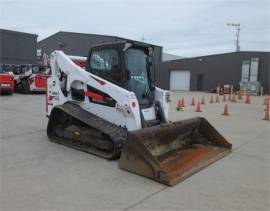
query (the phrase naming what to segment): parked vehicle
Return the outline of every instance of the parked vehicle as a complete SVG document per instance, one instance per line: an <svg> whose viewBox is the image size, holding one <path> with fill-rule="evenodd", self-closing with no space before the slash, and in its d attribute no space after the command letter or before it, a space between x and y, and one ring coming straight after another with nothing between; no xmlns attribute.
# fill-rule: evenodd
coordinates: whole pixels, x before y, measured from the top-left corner
<svg viewBox="0 0 270 211"><path fill-rule="evenodd" d="M81 150L108 159L115 159L120 157L119 165L122 169L151 178L167 185L174 185L229 153L232 145L204 118L194 118L172 123L168 122L168 117L170 98L170 92L154 86L151 76L153 46L129 41L122 42L104 43L92 47L87 58L77 58L67 55L61 51L55 51L50 55L51 61L52 74L48 79L48 88L46 96L46 108L49 119L47 133L51 141Z"/></svg>
<svg viewBox="0 0 270 211"><path fill-rule="evenodd" d="M13 65L5 64L0 64L0 93L6 93L12 95L14 90L14 78L13 69Z"/></svg>
<svg viewBox="0 0 270 211"><path fill-rule="evenodd" d="M13 71L15 80L15 90L19 92L25 93L38 92L44 92L46 91L47 81L48 76L49 78L50 72L50 67L46 66L42 66L30 64L25 64L23 65L15 66Z"/></svg>

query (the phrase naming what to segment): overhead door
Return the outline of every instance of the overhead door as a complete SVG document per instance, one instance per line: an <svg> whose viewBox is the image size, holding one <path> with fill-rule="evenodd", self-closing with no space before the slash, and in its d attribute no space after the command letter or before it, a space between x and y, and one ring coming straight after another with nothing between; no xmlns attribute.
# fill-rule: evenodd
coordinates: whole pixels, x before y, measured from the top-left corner
<svg viewBox="0 0 270 211"><path fill-rule="evenodd" d="M189 91L190 89L190 71L182 70L171 70L170 73L170 90L180 90Z"/></svg>

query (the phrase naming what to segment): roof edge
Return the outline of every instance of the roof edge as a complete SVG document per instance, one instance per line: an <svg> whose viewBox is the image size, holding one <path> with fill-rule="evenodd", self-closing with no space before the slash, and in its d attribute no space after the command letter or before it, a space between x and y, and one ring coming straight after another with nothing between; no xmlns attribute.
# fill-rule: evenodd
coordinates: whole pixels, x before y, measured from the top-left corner
<svg viewBox="0 0 270 211"><path fill-rule="evenodd" d="M37 37L39 36L36 34L25 32L18 31L6 29L0 28L0 32L2 32L12 34L21 34L26 36Z"/></svg>
<svg viewBox="0 0 270 211"><path fill-rule="evenodd" d="M200 56L190 57L186 57L179 59L172 60L168 61L164 61L164 63L169 62L181 60L194 59L198 59L207 57L218 56L232 54L247 53L267 53L265 54L269 53L270 55L270 51L240 51L238 52L229 52L216 54L212 54Z"/></svg>
<svg viewBox="0 0 270 211"><path fill-rule="evenodd" d="M43 42L43 41L48 39L58 34L63 33L75 34L89 36L89 35L92 36L101 36L113 38L127 40L134 41L139 43L152 44L150 45L162 48L162 46L157 45L150 43L143 42L135 40L133 40L131 39L118 36L110 35L99 34L87 33L76 32L64 31L59 31L39 41L38 42L38 43Z"/></svg>

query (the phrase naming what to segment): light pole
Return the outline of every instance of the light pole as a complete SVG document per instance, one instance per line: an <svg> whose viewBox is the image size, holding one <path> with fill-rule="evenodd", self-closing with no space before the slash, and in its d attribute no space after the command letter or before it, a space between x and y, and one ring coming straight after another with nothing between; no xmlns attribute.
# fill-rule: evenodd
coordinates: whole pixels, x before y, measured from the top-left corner
<svg viewBox="0 0 270 211"><path fill-rule="evenodd" d="M239 41L240 33L240 24L233 23L229 23L226 25L233 27L237 28L236 29L236 39L235 43L236 47L236 52L239 52L240 50L240 39Z"/></svg>

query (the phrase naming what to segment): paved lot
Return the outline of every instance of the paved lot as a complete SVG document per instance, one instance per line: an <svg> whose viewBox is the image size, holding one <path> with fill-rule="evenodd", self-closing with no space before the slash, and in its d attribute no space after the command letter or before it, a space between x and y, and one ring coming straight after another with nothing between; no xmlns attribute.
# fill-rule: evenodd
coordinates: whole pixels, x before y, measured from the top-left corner
<svg viewBox="0 0 270 211"><path fill-rule="evenodd" d="M118 169L117 161L107 161L92 155L49 142L46 135L46 129L47 119L44 112L44 95L25 95L15 94L11 96L0 96L1 168L1 210L225 210L269 210L269 186L270 159L269 155L270 141L270 122L261 120L264 115L262 103L262 97L251 97L252 104L248 105L243 103L229 103L230 116L222 116L224 103L208 104L210 94L179 92L173 94L172 108L170 114L170 119L174 121L200 115L206 117L233 145L233 152L228 156L173 187L168 187L151 180ZM203 94L206 98L207 105L202 106L203 113L194 113L194 107L190 106L191 97L195 96L198 100ZM174 107L179 96L184 97L187 105L184 111L176 112Z"/></svg>

